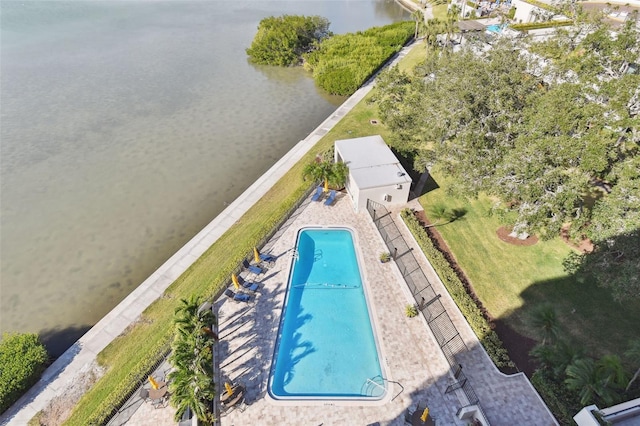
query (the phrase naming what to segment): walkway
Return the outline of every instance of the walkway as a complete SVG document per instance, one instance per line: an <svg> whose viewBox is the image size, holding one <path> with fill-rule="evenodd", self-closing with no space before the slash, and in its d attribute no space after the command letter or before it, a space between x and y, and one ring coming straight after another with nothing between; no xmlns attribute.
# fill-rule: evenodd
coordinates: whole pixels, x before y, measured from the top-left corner
<svg viewBox="0 0 640 426"><path fill-rule="evenodd" d="M222 235L250 208L337 123L372 89L374 82L372 78L356 92L306 138L298 143L293 148L191 240L169 259L126 298L94 326L48 368L37 383L7 411L0 416L0 425L12 425L23 426L40 411L44 409L55 396L64 394L66 390L72 388L82 375L95 368L97 354L134 322L148 306L161 296L168 286L172 283L185 271ZM392 60L391 65L395 65L408 53L412 46L407 46Z"/></svg>

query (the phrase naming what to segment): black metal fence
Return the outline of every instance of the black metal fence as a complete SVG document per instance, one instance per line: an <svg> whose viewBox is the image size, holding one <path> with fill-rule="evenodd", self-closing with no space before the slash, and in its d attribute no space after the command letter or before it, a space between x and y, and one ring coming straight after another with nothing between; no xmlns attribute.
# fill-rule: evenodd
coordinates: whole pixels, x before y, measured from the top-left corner
<svg viewBox="0 0 640 426"><path fill-rule="evenodd" d="M458 331L451 320L440 300L441 295L436 293L411 250L396 225L387 209L381 204L368 199L367 209L404 279L415 300L417 307L424 317L450 366L452 374L457 381L447 388L447 393L461 388L468 399L468 405L478 404L479 400L474 390L462 371L462 367L456 358L457 354L468 350Z"/></svg>
<svg viewBox="0 0 640 426"><path fill-rule="evenodd" d="M128 410L131 405L139 398L138 394L139 390L147 381L149 376L161 366L171 351L170 345L166 344L157 354L157 359L144 373L139 375L134 383L137 383L128 392L122 395L118 402L114 404L109 415L104 420L101 424L112 426L117 426L125 424L130 419L126 416L122 417L123 413ZM128 414L133 414L134 410Z"/></svg>

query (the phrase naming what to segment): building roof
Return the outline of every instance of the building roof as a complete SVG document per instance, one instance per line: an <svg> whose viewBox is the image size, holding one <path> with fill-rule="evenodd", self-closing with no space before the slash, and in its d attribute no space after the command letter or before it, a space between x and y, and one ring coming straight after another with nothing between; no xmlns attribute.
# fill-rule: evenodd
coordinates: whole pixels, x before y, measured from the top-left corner
<svg viewBox="0 0 640 426"><path fill-rule="evenodd" d="M486 28L486 26L476 21L470 20L464 20L462 21L458 21L457 24L461 32L478 31L484 31Z"/></svg>
<svg viewBox="0 0 640 426"><path fill-rule="evenodd" d="M399 184L410 184L411 180L397 158L379 135L335 141L335 147L342 159L349 168L351 176L360 189L374 188Z"/></svg>

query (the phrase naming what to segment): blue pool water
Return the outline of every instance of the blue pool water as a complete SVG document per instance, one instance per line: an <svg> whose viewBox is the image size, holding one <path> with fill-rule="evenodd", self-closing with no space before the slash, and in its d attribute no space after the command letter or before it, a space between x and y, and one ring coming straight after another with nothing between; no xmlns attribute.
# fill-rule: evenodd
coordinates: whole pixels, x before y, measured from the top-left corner
<svg viewBox="0 0 640 426"><path fill-rule="evenodd" d="M351 231L347 229L323 229L301 229L296 246L298 255L293 263L271 371L269 392L275 399L380 399L384 393L382 376L377 347L372 328L366 298Z"/></svg>
<svg viewBox="0 0 640 426"><path fill-rule="evenodd" d="M502 32L504 25L498 24L491 24L493 25L488 25L486 28L487 31L495 33L499 33Z"/></svg>

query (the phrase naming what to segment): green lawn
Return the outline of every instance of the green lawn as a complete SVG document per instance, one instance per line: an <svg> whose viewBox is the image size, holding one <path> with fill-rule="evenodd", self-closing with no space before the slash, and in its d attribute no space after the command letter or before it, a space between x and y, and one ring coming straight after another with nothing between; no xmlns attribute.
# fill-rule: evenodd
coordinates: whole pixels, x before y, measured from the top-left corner
<svg viewBox="0 0 640 426"><path fill-rule="evenodd" d="M540 241L532 246L516 246L500 241L495 232L502 225L498 219L487 214L494 201L483 195L474 200L462 200L446 194L447 181L435 170L431 173L438 187L419 198L427 215L431 205L444 205L449 208L466 210L464 217L451 223L437 227L471 282L480 299L493 317L503 319L516 330L531 337L537 337L537 332L529 326L531 311L543 303L551 303L555 308L567 338L585 346L592 355L597 356L611 352L620 354L625 351L629 339L637 336L637 326L640 322L640 303L620 305L613 300L607 290L601 289L591 282L579 283L563 271L562 261L571 249L559 238L548 241Z"/></svg>
<svg viewBox="0 0 640 426"><path fill-rule="evenodd" d="M432 12L434 16L434 18L442 20L446 20L448 4L437 4L434 2L432 2Z"/></svg>

